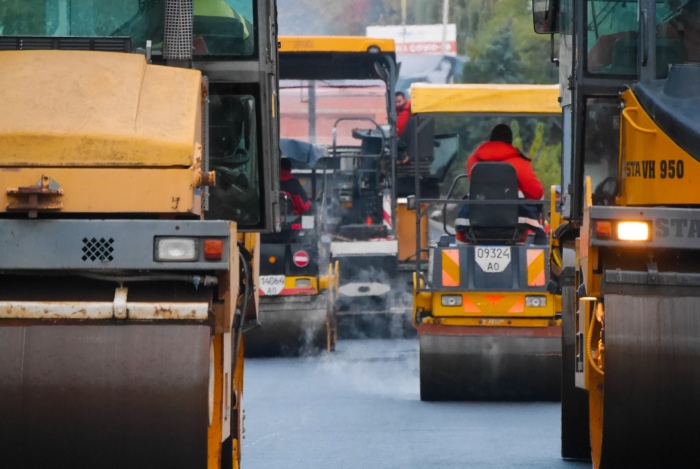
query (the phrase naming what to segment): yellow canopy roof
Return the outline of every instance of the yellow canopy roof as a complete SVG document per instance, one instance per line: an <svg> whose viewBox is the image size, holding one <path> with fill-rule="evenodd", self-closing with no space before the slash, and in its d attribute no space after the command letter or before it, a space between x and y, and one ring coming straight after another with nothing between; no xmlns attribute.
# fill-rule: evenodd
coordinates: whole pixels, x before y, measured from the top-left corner
<svg viewBox="0 0 700 469"><path fill-rule="evenodd" d="M411 88L411 106L413 114L422 113L460 113L493 114L560 114L561 110L558 100L559 94L559 85L485 84L450 84L446 85L424 84L413 84Z"/></svg>
<svg viewBox="0 0 700 469"><path fill-rule="evenodd" d="M362 37L346 36L283 36L279 38L281 46L279 50L281 53L292 52L318 52L365 53L372 47L378 47L381 52L387 53L391 53L395 52L395 43L393 39L386 39Z"/></svg>

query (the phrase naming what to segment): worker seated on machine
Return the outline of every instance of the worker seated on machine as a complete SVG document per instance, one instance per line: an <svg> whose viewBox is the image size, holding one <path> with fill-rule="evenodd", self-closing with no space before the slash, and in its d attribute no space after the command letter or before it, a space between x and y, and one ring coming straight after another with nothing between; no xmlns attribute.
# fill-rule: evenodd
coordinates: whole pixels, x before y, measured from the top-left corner
<svg viewBox="0 0 700 469"><path fill-rule="evenodd" d="M510 127L504 124L498 124L491 132L490 140L482 144L469 158L467 164L468 175L471 181L469 199L476 200L517 200L520 193L524 199L540 200L544 194L542 185L531 167L530 160L512 145L513 135ZM521 242L533 233L535 244L546 244L547 240L540 218L540 210L534 205L505 204L501 205L478 205L470 206L466 204L461 207L455 223L456 239L461 242L473 243L498 241L507 244Z"/></svg>
<svg viewBox="0 0 700 469"><path fill-rule="evenodd" d="M304 214L310 210L311 204L307 194L302 185L292 174L292 161L288 158L282 158L280 161L280 190L286 194L292 202L293 212L296 217Z"/></svg>

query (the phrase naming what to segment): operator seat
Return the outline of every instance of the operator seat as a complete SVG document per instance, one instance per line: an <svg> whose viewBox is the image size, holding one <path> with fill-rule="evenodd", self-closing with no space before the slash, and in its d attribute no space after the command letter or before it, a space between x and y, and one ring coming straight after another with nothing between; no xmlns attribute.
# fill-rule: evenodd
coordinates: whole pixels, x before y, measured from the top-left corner
<svg viewBox="0 0 700 469"><path fill-rule="evenodd" d="M467 241L474 244L486 244L490 243L503 244L512 244L521 239L525 230L519 226L519 206L515 204L490 204L488 205L469 205L469 225L465 233ZM469 199L474 201L485 200L518 200L518 180L515 168L510 163L481 162L474 165L471 173Z"/></svg>

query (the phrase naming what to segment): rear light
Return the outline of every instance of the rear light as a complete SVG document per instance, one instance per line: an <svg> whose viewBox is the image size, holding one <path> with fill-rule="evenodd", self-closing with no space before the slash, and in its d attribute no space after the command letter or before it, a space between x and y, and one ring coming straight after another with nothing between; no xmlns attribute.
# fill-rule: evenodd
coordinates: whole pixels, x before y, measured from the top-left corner
<svg viewBox="0 0 700 469"><path fill-rule="evenodd" d="M539 296L526 296L526 307L546 307L547 305L547 300L546 296L541 296L537 295Z"/></svg>
<svg viewBox="0 0 700 469"><path fill-rule="evenodd" d="M195 239L189 238L156 238L155 257L157 261L193 261L197 259L197 243Z"/></svg>
<svg viewBox="0 0 700 469"><path fill-rule="evenodd" d="M462 295L442 295L441 300L441 302L442 306L446 306L450 307L457 306L462 306Z"/></svg>
<svg viewBox="0 0 700 469"><path fill-rule="evenodd" d="M295 287L298 288L310 288L311 286L311 280L309 279L296 279L295 282Z"/></svg>
<svg viewBox="0 0 700 469"><path fill-rule="evenodd" d="M617 235L618 239L628 241L645 241L649 240L650 236L649 224L645 222L620 222L617 226Z"/></svg>
<svg viewBox="0 0 700 469"><path fill-rule="evenodd" d="M204 245L204 258L208 260L221 260L223 256L223 250L224 244L223 240L205 240Z"/></svg>
<svg viewBox="0 0 700 469"><path fill-rule="evenodd" d="M302 225L300 224L292 224L291 227L292 230L300 230L302 229Z"/></svg>
<svg viewBox="0 0 700 469"><path fill-rule="evenodd" d="M595 221L595 233L597 238L602 239L610 239L612 236L612 222L608 221Z"/></svg>
<svg viewBox="0 0 700 469"><path fill-rule="evenodd" d="M371 217L367 217L366 222L367 225L372 225L372 219Z"/></svg>

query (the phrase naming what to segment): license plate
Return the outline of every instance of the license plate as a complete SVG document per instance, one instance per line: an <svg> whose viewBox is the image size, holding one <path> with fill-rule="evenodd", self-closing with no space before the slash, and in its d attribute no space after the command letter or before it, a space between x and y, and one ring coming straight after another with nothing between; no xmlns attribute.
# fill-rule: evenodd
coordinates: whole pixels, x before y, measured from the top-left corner
<svg viewBox="0 0 700 469"><path fill-rule="evenodd" d="M477 246L475 249L476 262L485 273L499 273L504 271L510 263L511 259L511 251L510 247L494 246Z"/></svg>
<svg viewBox="0 0 700 469"><path fill-rule="evenodd" d="M262 293L266 296L273 296L278 295L284 290L285 284L285 275L275 275L273 276L260 276L259 279L260 286L259 287Z"/></svg>

